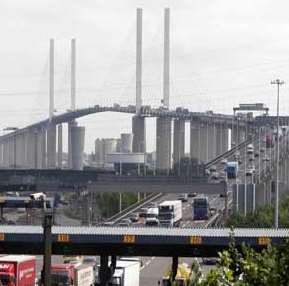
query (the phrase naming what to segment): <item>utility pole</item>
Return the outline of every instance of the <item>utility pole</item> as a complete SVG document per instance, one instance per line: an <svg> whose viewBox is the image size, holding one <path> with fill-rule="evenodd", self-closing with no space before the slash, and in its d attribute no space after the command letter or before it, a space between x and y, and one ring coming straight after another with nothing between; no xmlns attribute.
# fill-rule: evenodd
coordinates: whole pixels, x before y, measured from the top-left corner
<svg viewBox="0 0 289 286"><path fill-rule="evenodd" d="M44 213L43 233L44 249L44 258L43 275L43 279L42 283L46 286L50 286L51 284L51 263L52 243L52 237L51 233L52 223L52 213L51 211L46 209L46 201L44 197L43 201Z"/></svg>
<svg viewBox="0 0 289 286"><path fill-rule="evenodd" d="M279 80L281 79L277 79L273 81L271 81L271 84L277 85L277 155L276 162L277 160L276 167L276 179L275 198L275 207L274 220L274 224L275 228L278 228L279 218L279 93L280 85L284 85L284 81Z"/></svg>

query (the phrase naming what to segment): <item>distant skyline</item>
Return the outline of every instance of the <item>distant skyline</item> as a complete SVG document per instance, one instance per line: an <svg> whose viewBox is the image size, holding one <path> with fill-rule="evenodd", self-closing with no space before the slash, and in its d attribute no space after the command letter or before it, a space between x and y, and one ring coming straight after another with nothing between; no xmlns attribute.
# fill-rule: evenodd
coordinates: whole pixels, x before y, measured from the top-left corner
<svg viewBox="0 0 289 286"><path fill-rule="evenodd" d="M143 8L143 103L158 106L162 98L163 34L163 17L165 7L169 7L171 16L171 107L186 106L192 111L213 110L220 113L232 113L232 108L240 103L264 102L270 109L271 114L276 114L276 87L270 85L270 81L278 77L286 82L281 88L280 101L281 114L289 114L289 102L287 98L289 89L289 1L262 0L250 1L218 0L214 1L204 0L161 1L149 0L144 1L126 0L81 1L71 0L24 0L1 0L0 5L0 29L2 34L0 49L0 131L7 126L23 127L35 121L48 117L48 60L49 38L55 38L55 108L59 114L70 107L70 39L76 37L77 53L77 108L97 104L135 104L135 51L136 29L136 7ZM112 137L116 138L122 133L131 132L131 115L121 114L99 114L86 117L78 120L79 124L86 126L86 136L85 151L89 154L93 149L94 138ZM153 119L149 119L147 125L147 144L149 152L155 149L155 125ZM67 137L63 142L67 145Z"/></svg>

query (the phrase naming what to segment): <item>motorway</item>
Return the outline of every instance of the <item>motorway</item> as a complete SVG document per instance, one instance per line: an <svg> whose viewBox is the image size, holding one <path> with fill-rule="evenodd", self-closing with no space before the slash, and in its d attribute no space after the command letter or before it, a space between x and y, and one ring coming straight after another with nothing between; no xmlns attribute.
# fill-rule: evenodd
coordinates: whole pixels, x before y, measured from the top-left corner
<svg viewBox="0 0 289 286"><path fill-rule="evenodd" d="M140 286L147 286L158 285L158 282L166 271L168 270L171 264L171 258L149 257L141 257L142 263L140 278ZM188 197L188 202L184 202L182 207L183 209L183 219L180 227L190 227L194 228L201 227L207 227L210 223L207 221L194 221L192 218L192 206L191 206L193 198ZM56 221L58 225L80 225L79 221L68 218L63 214L63 209L61 208L57 210ZM214 208L218 211L224 209L224 198L222 198L218 195L209 195L208 198L209 199L210 207ZM242 183L245 178L244 165L246 155L246 165L249 166L249 156L244 152L245 148L240 150L242 163L240 167L240 175L237 180ZM152 201L157 204L165 200L173 200L177 199L177 194L167 194L165 195L161 195L156 199ZM7 218L16 222L23 222L23 213L21 214L15 212L7 214ZM141 207L147 207L151 203L148 202L133 210L121 218L122 219L128 218L132 212L139 212ZM256 172L259 168L259 162L261 162L261 170L266 166L258 157L254 160L255 164ZM42 256L37 256L37 268L39 272L42 267ZM218 173L221 173L225 165L220 163L221 159L216 165ZM52 262L57 263L62 261L62 256L53 256ZM185 262L189 264L192 262L192 258L180 258L178 262ZM213 266L206 266L202 264L201 265L203 272L205 273ZM228 180L229 190L231 189L231 185L237 181L235 180ZM258 143L254 143L254 150L258 152L259 148ZM226 159L232 160L232 155ZM263 147L264 143L262 139L261 147ZM119 220L115 220L115 224L116 226ZM268 148L265 152L265 157L268 152Z"/></svg>

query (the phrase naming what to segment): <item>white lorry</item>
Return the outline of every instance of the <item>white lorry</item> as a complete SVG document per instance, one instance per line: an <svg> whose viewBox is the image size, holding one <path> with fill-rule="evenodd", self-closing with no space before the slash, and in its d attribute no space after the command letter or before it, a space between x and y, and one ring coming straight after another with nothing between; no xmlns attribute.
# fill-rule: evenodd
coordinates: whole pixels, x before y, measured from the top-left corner
<svg viewBox="0 0 289 286"><path fill-rule="evenodd" d="M161 226L165 226L170 227L175 226L179 226L180 222L182 219L182 202L179 200L173 200L171 201L165 201L159 204L158 211L159 209L159 216L158 214L159 221Z"/></svg>
<svg viewBox="0 0 289 286"><path fill-rule="evenodd" d="M129 258L120 258L116 263L116 268L114 272L113 276L110 282L109 283L110 286L139 286L140 267L140 263L139 259ZM96 281L95 285L100 285L98 277L96 277Z"/></svg>
<svg viewBox="0 0 289 286"><path fill-rule="evenodd" d="M158 216L159 210L158 212L158 207L151 207L153 208L148 208L146 215L146 226L159 226L159 221Z"/></svg>

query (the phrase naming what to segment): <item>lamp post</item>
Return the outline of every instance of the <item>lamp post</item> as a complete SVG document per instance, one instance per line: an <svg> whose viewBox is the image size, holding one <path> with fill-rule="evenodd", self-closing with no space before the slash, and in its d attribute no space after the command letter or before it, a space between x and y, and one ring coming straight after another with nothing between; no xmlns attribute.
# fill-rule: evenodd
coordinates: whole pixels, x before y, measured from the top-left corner
<svg viewBox="0 0 289 286"><path fill-rule="evenodd" d="M16 169L16 131L20 128L16 127L7 127L2 130L4 131L14 131L13 142L14 140L13 144L14 152L14 157L13 168Z"/></svg>
<svg viewBox="0 0 289 286"><path fill-rule="evenodd" d="M277 155L276 162L277 160L276 169L276 180L275 199L275 207L274 220L274 224L275 228L278 228L279 207L279 93L280 85L284 85L284 81L279 80L281 79L277 79L273 81L271 81L271 84L277 85Z"/></svg>

